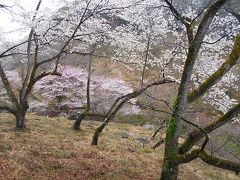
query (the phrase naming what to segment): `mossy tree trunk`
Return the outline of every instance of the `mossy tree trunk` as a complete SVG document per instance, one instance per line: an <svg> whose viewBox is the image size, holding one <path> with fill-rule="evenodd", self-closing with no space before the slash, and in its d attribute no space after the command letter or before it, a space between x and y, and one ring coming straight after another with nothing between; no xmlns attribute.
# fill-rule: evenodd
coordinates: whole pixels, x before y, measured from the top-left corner
<svg viewBox="0 0 240 180"><path fill-rule="evenodd" d="M94 146L96 146L98 144L98 140L101 133L107 124L105 121L103 124L96 129L92 139L91 145Z"/></svg>
<svg viewBox="0 0 240 180"><path fill-rule="evenodd" d="M163 165L161 175L161 180L172 180L177 179L178 173L178 168L179 164L176 162L178 154L178 142L181 129L182 125L182 119L181 119L184 115L186 110L189 85L190 80L192 75L193 68L199 52L202 42L209 27L211 23L219 8L221 8L227 0L219 0L209 7L205 13L198 27L195 37L193 37L193 33L194 29L192 21L189 17L188 19L183 19L179 12L175 8L169 0L165 0L171 10L182 22L186 26L188 35L189 45L187 57L181 79L181 81L173 108L173 113L168 125L165 142L165 147ZM189 24L189 19L191 20Z"/></svg>
<svg viewBox="0 0 240 180"><path fill-rule="evenodd" d="M240 32L236 37L234 45L230 54L224 63L218 69L215 73L214 73L201 84L198 88L198 89L193 91L188 94L188 103L192 103L193 102L200 97L206 92L222 78L234 65L236 65L239 60L240 56ZM221 126L229 122L240 113L240 104L238 104L232 108L225 114L212 123L205 127L204 130L208 133L210 133ZM204 137L203 133L198 130L195 130L190 133L189 132L189 136L186 140L181 146L179 150L179 154L183 154L187 152L198 142Z"/></svg>

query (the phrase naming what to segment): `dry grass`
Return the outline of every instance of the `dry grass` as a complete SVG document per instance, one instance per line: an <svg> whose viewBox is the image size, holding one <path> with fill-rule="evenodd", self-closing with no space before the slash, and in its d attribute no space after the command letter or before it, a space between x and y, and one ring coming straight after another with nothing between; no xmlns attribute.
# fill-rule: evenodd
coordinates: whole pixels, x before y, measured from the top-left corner
<svg viewBox="0 0 240 180"><path fill-rule="evenodd" d="M14 131L14 118L8 114L0 114L0 179L80 179L157 179L161 169L163 146L154 151L150 147L149 143L143 148L136 139L140 137L144 137L149 138L153 131L146 130L141 127L124 124L113 123L107 127L100 139L99 146L95 147L90 146L91 139L94 129L100 123L89 121L83 122L81 131L77 132L71 130L70 128L73 122L60 118L49 118L31 114L27 116L27 125L30 131L22 132ZM180 172L180 179L224 179L240 179L232 173L214 168L197 160L189 164L182 166ZM126 132L131 133L130 137L125 139L120 136Z"/></svg>

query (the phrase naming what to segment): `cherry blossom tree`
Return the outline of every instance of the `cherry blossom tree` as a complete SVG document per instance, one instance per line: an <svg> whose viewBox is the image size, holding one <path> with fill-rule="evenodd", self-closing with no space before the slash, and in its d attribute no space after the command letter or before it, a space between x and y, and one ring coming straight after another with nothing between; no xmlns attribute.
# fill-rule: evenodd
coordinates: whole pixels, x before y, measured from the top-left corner
<svg viewBox="0 0 240 180"><path fill-rule="evenodd" d="M93 138L92 145L96 145L100 134L107 124L112 121L118 111L130 100L138 96L151 86L158 85L171 81L166 79L175 79L179 84L179 88L168 125L165 141L165 151L161 179L177 179L179 165L189 162L194 159L199 158L212 165L238 172L240 168L238 164L209 155L205 149L205 147L209 140L208 134L227 123L233 121L239 114L239 100L230 97L227 93L228 89L238 91L239 87L235 82L240 78L232 70L239 61L239 33L240 27L237 14L231 9L227 9L226 5L229 0L204 1L204 3L195 1L185 0L184 7L182 2L165 0L143 0L99 1L95 0L79 1L67 4L53 15L48 11L43 12L39 9L42 0L40 0L35 11L29 17L29 12L17 13L23 17L22 22L28 30L28 38L24 41L8 46L1 47L3 53L0 54L0 59L10 58L17 55L21 57L25 71L23 83L19 88L20 92L14 92L9 80L10 76L0 64L0 76L9 100L1 102L0 109L9 111L16 116L17 128L25 128L24 120L28 107L28 99L34 85L39 82L36 90L52 100L56 98L60 106L73 106L86 104L86 80L89 79L91 94L96 97L98 88L107 93L112 93L115 97L120 95L110 108L108 104L101 104L102 111L108 110L105 120L96 130ZM117 79L117 84L109 79L100 77L87 78L86 71L60 66L63 58L67 58L71 54L92 54L92 46L98 42L102 42L95 49L107 46L113 47L111 60L133 65L133 69L142 69L142 88L133 91L123 84L124 92L119 92L118 88L122 81ZM193 123L185 118L187 107L201 97L208 103L221 111L223 115L214 122L205 127ZM155 82L145 85L144 78L146 67L158 67L161 77ZM183 123L187 123L193 126L198 130L191 132L186 140L182 145L177 144L181 133ZM66 79L71 82L75 91L67 91ZM194 149L194 145L205 137L205 140L201 147ZM59 70L63 72L63 79L46 75L60 75ZM155 54L153 48L161 47L160 55ZM62 101L68 94L73 94L70 101ZM45 92L45 86L56 89L52 92ZM98 103L97 98L90 101ZM46 101L45 108L50 104ZM80 84L74 84L76 80ZM99 103L104 102L100 99Z"/></svg>
<svg viewBox="0 0 240 180"><path fill-rule="evenodd" d="M86 108L87 102L86 90L87 88L87 71L83 69L78 68L69 66L59 66L59 72L63 75L59 76L48 76L43 78L37 82L34 88L34 94L39 96L40 101L45 109L51 108L53 107L48 107L54 103L55 110L60 111L65 108L72 109L79 108ZM91 80L90 92L91 98L91 103L94 113L99 113L104 114L112 103L118 97L132 92L134 90L125 83L122 79L118 78L111 79L103 76L92 75ZM140 111L134 106L130 106L122 109L124 113L137 113ZM37 108L39 107L38 101L32 103L32 108L34 108L34 103Z"/></svg>
<svg viewBox="0 0 240 180"><path fill-rule="evenodd" d="M186 104L194 102L195 100L204 95L204 99L209 103L213 105L225 114L219 119L218 123L222 122L226 123L233 120L239 113L239 108L236 100L226 97L225 89L232 85L233 89L238 87L234 84L238 78L237 75L229 71L237 64L239 58L237 34L239 30L239 24L230 13L223 16L222 9L218 15L217 11L224 3L224 1L218 1L215 3L209 3L201 9L192 11L190 6L184 9L180 12L175 7L171 1L163 1L166 3L158 3L160 1L140 7L138 11L134 10L123 12L118 15L127 22L131 22L128 27L133 27L126 31L123 26L118 27L114 30L121 30L115 32L114 35L119 34L126 38L117 39L116 44L117 49L124 49L121 51L115 51L115 55L114 60L118 61L120 57L126 57L131 54L130 59L125 59L125 63L134 63L135 67L142 67L146 62L153 66L159 65L164 71L164 76L176 79L180 84L177 100L173 108L172 116L167 133L166 144L166 150L165 157L170 161L165 161L162 173L162 178L177 178L178 165L191 160L183 157L199 157L210 164L236 171L238 167L236 164L228 162L219 165L215 162L217 159L212 159L215 163L211 163L208 154L204 151L208 138L207 133L214 131L216 128L211 126L203 129L187 120L183 117L186 111ZM153 58L148 61L143 61L139 60L139 52L145 52L146 43L152 35L152 29L162 28L164 31L154 31L155 34L163 39L160 42L168 41L163 37L169 37L167 33L171 33L175 40L172 44L176 44L172 50L168 50L164 49L164 52L160 58ZM177 141L182 122L186 122L192 125L198 129L198 135L195 140L190 139L195 143L205 136L206 140L201 149L188 154L190 148L179 154L177 153L178 146ZM114 117L123 104L140 92L144 91L139 90L135 93L122 97L115 102L116 106L109 110L108 117L102 125L98 127L93 138L92 145L97 145L99 135L105 127ZM153 15L163 21L166 16L172 26L167 23L157 24L156 22L150 23L148 17L146 22L142 19L140 14L144 14L144 18ZM155 13L146 13L149 8L154 10L157 9ZM181 79L173 73L177 72L183 75ZM186 144L192 148L193 144L189 144L190 140L186 140ZM166 9L171 11L174 16L169 16ZM192 87L188 86L191 82L195 85ZM232 49L233 41L236 42ZM179 162L175 163L179 156ZM192 12L181 15L188 11ZM229 59L225 56L230 54Z"/></svg>
<svg viewBox="0 0 240 180"><path fill-rule="evenodd" d="M221 8L226 1L220 0L213 3L209 3L201 9L182 15L186 11L191 11L193 8L185 8L181 13L172 2L165 0L165 4L159 7L169 8L178 22L174 22L176 27L180 25L180 32L176 32L174 36L177 40L182 41L177 48L178 51L187 52L175 56L171 67L167 67L167 71L164 72L164 76L172 77L177 80L180 84L178 95L175 102L167 133L165 151L165 159L162 174L162 179L176 179L179 164L186 163L196 158L200 158L209 164L235 171L238 171L239 165L232 162L223 160L216 157L211 158L204 149L209 139L207 134L213 131L220 126L235 119L239 113L239 104L237 100L226 96L226 88L238 89L238 87L235 83L239 76L230 71L239 62L239 35L237 35L239 31L239 23L236 18L230 14L223 15L223 8ZM201 128L197 125L185 119L184 116L187 107L187 103L191 103L203 96L206 102L214 106L224 113L223 116L205 128ZM178 152L178 138L180 134L181 128L183 122L190 124L198 129L191 133L186 141L180 148L180 152ZM103 129L113 118L109 116L102 125L98 127L93 138L92 145L97 145L99 135ZM163 55L159 64L165 68L164 66L169 64L172 58L173 51L166 51ZM204 143L200 149L189 152L195 143L204 137L206 138ZM124 97L124 100L119 99L116 103L123 104L130 97ZM171 68L175 69L178 73L182 74L182 77L175 75ZM136 58L132 58L133 61L142 64ZM114 118L115 111L111 112ZM176 29L170 29L173 33ZM190 87L191 82L194 86ZM134 17L132 14L128 17ZM135 57L138 57L136 52ZM185 59L183 62L181 59Z"/></svg>
<svg viewBox="0 0 240 180"><path fill-rule="evenodd" d="M72 47L77 36L82 36L77 33L82 29L93 27L92 21L88 21L91 23L86 26L86 22L93 17L101 13L106 12L106 13L114 9L120 9L116 7L119 5L121 10L123 7L118 3L110 3L103 1L82 1L76 4L71 4L68 10L58 11L58 16L54 17L52 13L48 11L41 11L40 9L42 1L39 0L35 11L31 12L21 11L16 14L17 19L23 26L25 31L29 31L28 39L17 44L4 46L2 53L0 54L0 58L4 59L11 56L20 55L21 61L24 64L25 74L21 88L19 93L15 93L5 72L4 67L0 66L0 75L10 103L3 102L0 109L9 111L11 113L16 117L16 127L19 129L25 129L25 115L29 107L29 96L35 83L44 77L50 75L62 75L58 73L58 67L61 62L63 56L68 55L70 49L76 51ZM102 28L104 28L103 23L100 23ZM50 71L44 71L45 67Z"/></svg>

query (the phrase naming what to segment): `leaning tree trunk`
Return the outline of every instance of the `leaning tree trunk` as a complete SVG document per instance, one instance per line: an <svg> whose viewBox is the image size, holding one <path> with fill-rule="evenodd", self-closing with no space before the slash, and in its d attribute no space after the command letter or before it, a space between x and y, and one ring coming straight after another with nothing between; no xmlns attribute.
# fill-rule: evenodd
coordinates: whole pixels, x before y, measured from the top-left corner
<svg viewBox="0 0 240 180"><path fill-rule="evenodd" d="M92 143L91 144L92 146L96 146L98 143L98 139L102 131L105 127L107 125L106 120L102 125L97 128L93 136Z"/></svg>
<svg viewBox="0 0 240 180"><path fill-rule="evenodd" d="M86 115L84 114L79 114L78 112L77 119L74 124L72 128L74 130L79 130L80 128L80 127L82 120L84 120Z"/></svg>

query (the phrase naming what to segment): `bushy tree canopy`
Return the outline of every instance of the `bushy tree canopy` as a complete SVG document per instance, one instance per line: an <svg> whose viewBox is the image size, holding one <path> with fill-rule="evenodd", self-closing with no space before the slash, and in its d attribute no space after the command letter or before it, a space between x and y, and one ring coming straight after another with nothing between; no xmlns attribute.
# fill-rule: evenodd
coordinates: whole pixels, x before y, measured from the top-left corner
<svg viewBox="0 0 240 180"><path fill-rule="evenodd" d="M62 73L62 76L48 76L37 82L34 88L34 93L42 99L38 102L34 101L32 104L32 108L38 108L41 104L46 109L52 108L56 110L60 110L66 108L72 109L85 107L87 102L86 96L87 76L87 72L83 69L75 67L67 66L61 66L58 71ZM92 101L91 102L93 110L98 113L105 113L110 107L117 97L127 94L132 92L134 90L125 82L119 78L115 78L113 79L102 76L93 75L91 81L90 92ZM137 113L140 111L133 105L128 105L128 107L124 108L122 112L127 113Z"/></svg>

